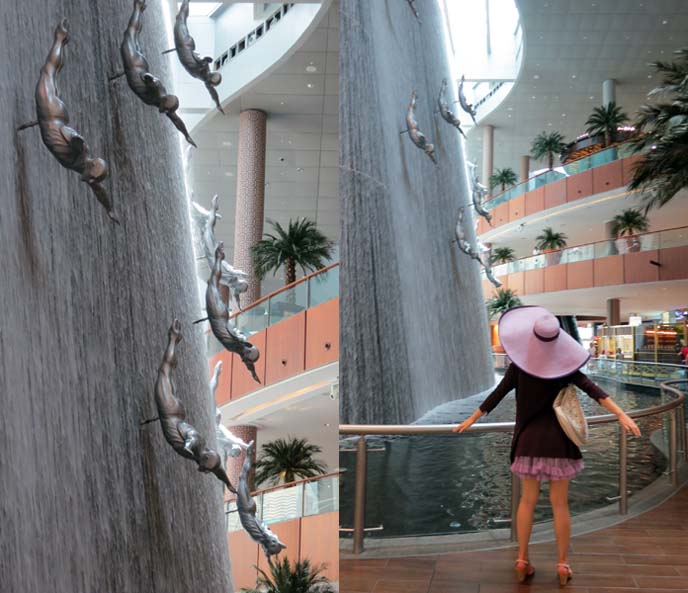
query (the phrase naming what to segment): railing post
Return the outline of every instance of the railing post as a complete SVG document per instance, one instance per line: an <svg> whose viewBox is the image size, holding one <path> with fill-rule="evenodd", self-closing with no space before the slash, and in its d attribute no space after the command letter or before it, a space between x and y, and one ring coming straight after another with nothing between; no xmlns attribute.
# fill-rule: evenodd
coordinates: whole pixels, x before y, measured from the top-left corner
<svg viewBox="0 0 688 593"><path fill-rule="evenodd" d="M688 432L686 429L686 424L685 409L683 403L678 409L677 407L678 412L679 434L680 439L681 449L684 455L684 459L688 462Z"/></svg>
<svg viewBox="0 0 688 593"><path fill-rule="evenodd" d="M520 494L520 480L518 476L512 472L511 475L511 517L510 540L514 543L517 539L517 516Z"/></svg>
<svg viewBox="0 0 688 593"><path fill-rule="evenodd" d="M627 475L627 461L628 455L626 430L620 423L618 428L619 432L619 513L622 515L626 515L628 511Z"/></svg>
<svg viewBox="0 0 688 593"><path fill-rule="evenodd" d="M677 408L672 408L669 413L669 451L670 473L672 486L677 489L678 485L677 458L678 458L677 451L678 440L677 437Z"/></svg>
<svg viewBox="0 0 688 593"><path fill-rule="evenodd" d="M354 516L353 535L353 553L357 554L363 553L364 545L365 511L366 489L367 457L367 452L366 437L362 434L357 441L356 450L355 481Z"/></svg>

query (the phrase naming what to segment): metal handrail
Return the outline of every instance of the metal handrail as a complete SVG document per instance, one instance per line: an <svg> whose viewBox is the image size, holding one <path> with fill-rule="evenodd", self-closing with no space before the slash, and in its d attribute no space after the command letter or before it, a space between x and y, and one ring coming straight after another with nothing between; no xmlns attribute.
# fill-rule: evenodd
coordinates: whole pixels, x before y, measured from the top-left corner
<svg viewBox="0 0 688 593"><path fill-rule="evenodd" d="M456 424L445 424L441 425L340 425L339 430L340 435L359 436L356 447L355 474L356 478L354 507L353 554L360 554L363 550L366 485L365 469L367 456L366 436L395 435L424 435L451 434ZM688 461L688 432L686 426L684 403L687 395L673 385L686 382L679 380L660 383L659 387L662 393L672 395L676 398L666 403L634 411L627 413L632 418L637 419L666 413L670 414L669 461L669 475L674 488L678 487L678 446L680 441L685 460ZM625 429L619 424L619 513L624 516L628 511L627 472L627 435ZM513 432L515 422L474 424L458 436L470 433ZM587 417L588 424L593 426L612 423L617 420L616 416L609 414ZM512 518L517 507L519 494L518 482L512 474L511 498ZM511 541L516 540L515 521L511 520Z"/></svg>

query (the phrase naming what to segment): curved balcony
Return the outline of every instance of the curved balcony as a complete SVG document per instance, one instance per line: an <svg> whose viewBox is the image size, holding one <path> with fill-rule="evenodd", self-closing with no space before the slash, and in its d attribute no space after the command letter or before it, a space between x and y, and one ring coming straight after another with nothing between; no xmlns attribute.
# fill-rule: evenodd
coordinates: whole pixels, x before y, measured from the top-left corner
<svg viewBox="0 0 688 593"><path fill-rule="evenodd" d="M483 235L498 227L537 213L592 196L625 187L631 180L633 166L642 155L632 155L628 144L621 144L598 152L535 176L495 196L485 203L485 208L492 212L492 228L482 217L478 221L477 234Z"/></svg>
<svg viewBox="0 0 688 593"><path fill-rule="evenodd" d="M256 516L266 524L287 546L286 553L291 563L308 558L314 566L325 562L326 568L323 574L330 581L338 581L338 541L337 537L339 498L339 471L257 491L252 494L257 504ZM269 573L269 567L261 549L245 532L241 526L234 501L230 501L226 503L225 514L232 569L233 582L236 590L242 587L255 588L257 572L255 566Z"/></svg>
<svg viewBox="0 0 688 593"><path fill-rule="evenodd" d="M524 295L607 286L688 279L688 266L684 265L688 258L688 226L641 234L632 237L601 241L567 248L520 259L493 267L493 272L505 287ZM483 280L484 294L492 294L493 287L488 281Z"/></svg>
<svg viewBox="0 0 688 593"><path fill-rule="evenodd" d="M238 357L226 351L214 340L210 341L215 351L211 351L209 363L211 370L218 361L223 361L223 372L220 377L217 393L217 405L221 406L257 390L282 381L295 375L338 361L339 355L339 264L336 263L296 281L258 300L232 318L238 327L262 353L255 367L262 384L256 383Z"/></svg>

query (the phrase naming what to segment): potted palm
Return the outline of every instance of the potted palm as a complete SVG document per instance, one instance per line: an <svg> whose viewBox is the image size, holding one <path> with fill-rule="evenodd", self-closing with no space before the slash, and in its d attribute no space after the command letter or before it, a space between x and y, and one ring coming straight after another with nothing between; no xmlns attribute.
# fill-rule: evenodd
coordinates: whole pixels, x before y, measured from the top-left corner
<svg viewBox="0 0 688 593"><path fill-rule="evenodd" d="M547 132L543 131L534 138L531 147L531 156L537 160L547 159L548 169L553 171L554 159L555 156L560 156L565 149L564 136L558 132Z"/></svg>
<svg viewBox="0 0 688 593"><path fill-rule="evenodd" d="M486 301L486 304L489 318L492 319L502 314L511 308L522 305L522 301L518 297L514 290L507 288L499 288L495 290L494 296Z"/></svg>
<svg viewBox="0 0 688 593"><path fill-rule="evenodd" d="M603 134L604 138L604 147L609 147L615 141L617 129L620 125L628 121L628 115L613 101L604 106L594 108L592 113L586 122L586 131L592 135Z"/></svg>
<svg viewBox="0 0 688 593"><path fill-rule="evenodd" d="M513 249L509 247L505 246L500 246L492 248L490 258L490 264L493 265L502 264L514 261L515 257L515 253Z"/></svg>
<svg viewBox="0 0 688 593"><path fill-rule="evenodd" d="M270 562L270 575L255 565L258 575L255 588L242 588L241 593L334 593L335 590L329 581L321 574L325 567L325 565L313 566L308 558L295 562L293 569L287 557Z"/></svg>
<svg viewBox="0 0 688 593"><path fill-rule="evenodd" d="M636 135L631 145L636 152L644 152L643 158L636 163L629 189L642 189L645 212L652 208L659 208L671 200L682 189L688 187L688 176L685 165L688 139L688 86L685 82L688 76L688 47L674 52L677 57L673 62L656 62L651 65L661 77L661 84L649 93L649 97L658 97L657 101L641 106L635 120Z"/></svg>
<svg viewBox="0 0 688 593"><path fill-rule="evenodd" d="M518 177L514 170L510 168L506 168L502 169L497 169L494 174L490 176L489 181L491 189L501 185L501 191L504 192L507 186L512 186L516 184L518 180Z"/></svg>
<svg viewBox="0 0 688 593"><path fill-rule="evenodd" d="M617 241L617 246L620 252L624 252L624 246L628 252L636 252L640 250L641 245L636 235L649 230L649 222L647 216L638 209L626 209L612 219L611 234Z"/></svg>
<svg viewBox="0 0 688 593"><path fill-rule="evenodd" d="M310 443L305 439L290 437L286 439L277 439L262 445L260 457L256 463L255 484L268 486L283 483L289 483L299 479L309 478L326 473L326 465L320 461L313 459L314 455L323 452L320 446Z"/></svg>
<svg viewBox="0 0 688 593"><path fill-rule="evenodd" d="M536 242L535 247L539 252L547 254L546 258L548 265L555 265L559 263L561 258L561 249L567 246L567 237L564 233L558 232L554 232L551 227L546 227L541 234L536 237Z"/></svg>

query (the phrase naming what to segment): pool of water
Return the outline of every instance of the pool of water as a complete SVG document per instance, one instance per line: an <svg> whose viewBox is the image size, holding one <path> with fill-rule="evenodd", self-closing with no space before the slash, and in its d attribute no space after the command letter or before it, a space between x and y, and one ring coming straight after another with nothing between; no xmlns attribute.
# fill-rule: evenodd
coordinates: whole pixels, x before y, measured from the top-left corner
<svg viewBox="0 0 688 593"><path fill-rule="evenodd" d="M509 463L511 433L420 436L416 437L368 437L368 448L385 450L368 454L366 509L366 527L384 526L383 531L368 533L369 537L394 537L457 533L509 526L511 482ZM589 440L582 450L586 468L570 485L570 509L574 515L610 504L605 498L618 495L618 423L591 428ZM628 486L631 494L646 487L666 469L666 458L650 441L650 435L657 430L664 430L664 423L659 417L639 420L642 436L629 438ZM419 420L419 424L457 423L469 416L484 399L484 393L440 406ZM346 469L340 482L340 516L343 527L353 525L354 467L355 453L340 452L340 466ZM662 401L659 394L628 391L613 382L597 381L623 409L630 410L652 406ZM515 401L511 393L489 416L481 418L480 422L514 421ZM537 522L551 519L547 484L544 484L535 516ZM588 416L607 412L583 394L582 402ZM352 440L342 439L341 448L351 448Z"/></svg>

